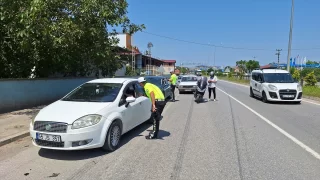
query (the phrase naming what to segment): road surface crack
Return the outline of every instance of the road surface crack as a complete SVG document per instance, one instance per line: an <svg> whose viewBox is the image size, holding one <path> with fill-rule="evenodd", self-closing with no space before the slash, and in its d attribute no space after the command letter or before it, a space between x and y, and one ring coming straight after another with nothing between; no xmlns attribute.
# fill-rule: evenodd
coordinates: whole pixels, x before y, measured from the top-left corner
<svg viewBox="0 0 320 180"><path fill-rule="evenodd" d="M243 171L241 161L239 147L239 139L236 128L234 112L233 111L233 107L231 102L231 98L228 96L229 103L230 107L231 115L233 125L233 129L235 141L236 147L237 157L239 172L240 179L243 180Z"/></svg>
<svg viewBox="0 0 320 180"><path fill-rule="evenodd" d="M185 127L182 138L177 155L177 156L173 170L173 172L170 179L174 180L179 179L179 178L181 171L184 155L188 137L190 128L190 124L193 110L193 106L194 104L193 99L192 99L189 111L186 122Z"/></svg>

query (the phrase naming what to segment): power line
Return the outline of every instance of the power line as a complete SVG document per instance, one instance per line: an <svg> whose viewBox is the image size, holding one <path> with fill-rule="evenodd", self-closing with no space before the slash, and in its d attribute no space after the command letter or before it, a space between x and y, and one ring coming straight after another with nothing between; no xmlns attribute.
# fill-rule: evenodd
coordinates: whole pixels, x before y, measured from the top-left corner
<svg viewBox="0 0 320 180"><path fill-rule="evenodd" d="M168 39L178 41L187 43L200 45L204 46L219 47L229 49L233 49L248 50L252 50L269 51L273 51L275 50L267 49L259 49L249 48L233 47L227 46L217 45L202 43L191 41L179 39L171 37L160 35L144 31L142 31L143 33L148 34L155 36L156 36ZM316 47L314 48L298 49L290 49L293 50L319 50L320 48L320 47Z"/></svg>

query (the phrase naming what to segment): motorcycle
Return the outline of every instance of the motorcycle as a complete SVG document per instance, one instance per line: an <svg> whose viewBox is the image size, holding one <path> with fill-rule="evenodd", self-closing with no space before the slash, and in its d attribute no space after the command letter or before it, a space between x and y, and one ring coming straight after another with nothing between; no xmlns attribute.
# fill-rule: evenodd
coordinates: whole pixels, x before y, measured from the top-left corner
<svg viewBox="0 0 320 180"><path fill-rule="evenodd" d="M198 80L197 84L197 88L195 92L194 91L195 102L199 103L204 100L203 97L205 93L207 86L207 79L206 77L202 77Z"/></svg>

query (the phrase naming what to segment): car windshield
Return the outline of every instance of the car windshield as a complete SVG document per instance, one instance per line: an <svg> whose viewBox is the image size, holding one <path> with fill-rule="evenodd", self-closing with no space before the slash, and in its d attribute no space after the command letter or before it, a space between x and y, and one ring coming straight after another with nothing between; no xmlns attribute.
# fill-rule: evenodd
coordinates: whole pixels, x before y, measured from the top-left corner
<svg viewBox="0 0 320 180"><path fill-rule="evenodd" d="M187 77L182 77L182 80L180 81L188 82L197 81L197 77L194 77L191 76Z"/></svg>
<svg viewBox="0 0 320 180"><path fill-rule="evenodd" d="M159 78L146 78L147 82L151 83L160 87L161 85L161 79Z"/></svg>
<svg viewBox="0 0 320 180"><path fill-rule="evenodd" d="M294 80L291 75L290 73L266 73L264 74L263 75L264 81L268 83L293 83L294 81Z"/></svg>
<svg viewBox="0 0 320 180"><path fill-rule="evenodd" d="M119 83L86 83L81 86L72 91L72 92L62 99L64 101L69 101L88 102L113 102L116 98L123 84Z"/></svg>

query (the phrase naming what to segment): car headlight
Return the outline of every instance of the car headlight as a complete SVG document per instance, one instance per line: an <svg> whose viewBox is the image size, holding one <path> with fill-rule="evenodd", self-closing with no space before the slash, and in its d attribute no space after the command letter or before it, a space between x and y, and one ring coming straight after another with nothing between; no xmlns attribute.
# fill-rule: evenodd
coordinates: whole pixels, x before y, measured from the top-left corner
<svg viewBox="0 0 320 180"><path fill-rule="evenodd" d="M269 84L268 86L270 89L271 90L276 91L277 89L277 87L273 85Z"/></svg>
<svg viewBox="0 0 320 180"><path fill-rule="evenodd" d="M84 116L80 118L73 122L72 127L72 129L77 129L86 127L94 125L98 123L102 118L102 116L100 115L87 115L85 116Z"/></svg>
<svg viewBox="0 0 320 180"><path fill-rule="evenodd" d="M31 120L32 125L34 125L35 119L39 113L40 111L39 112L35 114L32 118L32 122Z"/></svg>
<svg viewBox="0 0 320 180"><path fill-rule="evenodd" d="M298 91L302 91L302 87L299 83L297 86Z"/></svg>

